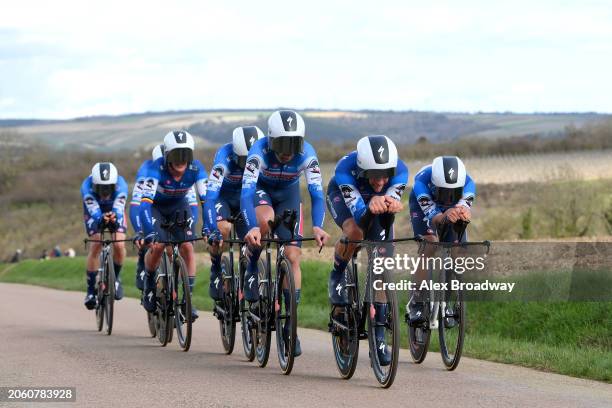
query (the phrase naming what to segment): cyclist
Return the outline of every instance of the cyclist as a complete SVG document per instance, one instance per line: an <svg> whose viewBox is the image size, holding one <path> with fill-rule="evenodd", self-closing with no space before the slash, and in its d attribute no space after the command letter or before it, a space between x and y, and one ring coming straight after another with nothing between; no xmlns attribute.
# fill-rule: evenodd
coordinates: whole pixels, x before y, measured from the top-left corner
<svg viewBox="0 0 612 408"><path fill-rule="evenodd" d="M298 211L298 222L293 232L283 225L277 228L276 233L280 239L302 238L303 219L300 195L299 177L304 172L311 198L313 234L318 245L322 246L330 237L322 228L325 213L321 174L317 157L314 148L304 140L305 126L303 119L296 111L282 110L273 113L268 120L268 137L259 140L251 147L246 161L242 184L241 201L241 213L246 223L248 232L245 236L245 240L250 246L249 261L245 277L245 299L252 303L259 301L257 264L261 251L261 237L268 232L268 221L273 220L275 214L282 214L286 209ZM294 241L285 246L285 254L291 264L295 279L296 292L295 294L296 304L299 304L301 293L301 270L300 266L301 248L301 241ZM295 357L301 354L300 340L296 338ZM284 332L288 338L289 324L285 323ZM284 299L290 300L288 292Z"/></svg>
<svg viewBox="0 0 612 408"><path fill-rule="evenodd" d="M129 218L133 228L137 233L135 243L138 248L138 259L136 271L136 286L142 292L144 288L144 259L147 249L144 245L143 239L142 226L140 220L140 204L142 196L142 191L146 178L146 172L151 163L163 156L163 144L155 146L152 152L152 160L146 160L140 167L137 173L136 180L133 190L130 206ZM192 186L187 196L190 207L194 225L198 223L198 202L196 197L195 186Z"/></svg>
<svg viewBox="0 0 612 408"><path fill-rule="evenodd" d="M429 242L454 242L459 238L453 228L448 228L444 237L438 237L438 228L445 222L453 224L460 220L469 221L471 217L471 208L476 192L475 183L467 173L464 165L460 158L455 156L441 156L435 158L432 164L424 167L415 175L413 188L409 201L412 227L415 235L420 235ZM409 324L418 325L424 323L428 318L424 312L424 293L416 289L412 294L408 307L409 311ZM426 277L427 271L423 268L418 268L415 274L417 288ZM424 255L429 256L433 255L434 249L430 246L425 248ZM463 241L467 240L467 235L463 234ZM445 323L452 326L453 321Z"/></svg>
<svg viewBox="0 0 612 408"><path fill-rule="evenodd" d="M363 217L367 210L374 216L366 238L372 240L385 240L389 214L395 214L403 209L401 198L408 180L408 168L398 157L396 145L388 137L380 135L362 137L357 144L357 150L345 156L337 163L334 176L329 183L327 193L327 207L335 222L342 230L344 236L351 240L364 240ZM343 244L340 240L335 244L334 266L331 272L329 282L329 296L331 304L337 307L339 313L348 302L344 272L356 248L356 244ZM391 354L384 337L384 327L380 326L375 328L378 356L381 366L390 364ZM379 298L384 292L376 293L375 312L377 321L382 324L386 323L387 305L384 298ZM394 234L391 228L390 235Z"/></svg>
<svg viewBox="0 0 612 408"><path fill-rule="evenodd" d="M207 186L207 200L205 206L205 222L203 228L202 235L209 235L209 250L211 257L211 267L209 293L212 298L217 301L222 299L223 287L221 283L221 269L222 241L230 236L231 224L226 220L240 214L240 194L242 187L242 179L248 153L252 145L258 140L265 137L262 131L256 126L245 126L234 129L231 143L225 144L217 151ZM246 232L246 224L240 219L235 222L238 238L243 239Z"/></svg>
<svg viewBox="0 0 612 408"><path fill-rule="evenodd" d="M83 201L84 219L86 232L90 239L97 240L101 238L100 231L107 226L113 233L113 239L120 240L125 239L126 225L124 214L127 197L127 184L123 177L119 176L116 167L110 162L101 162L94 165L90 174L83 182L81 186L81 193ZM87 292L84 302L87 309L91 310L96 306L95 285L97 273L99 266L99 257L103 244L94 241L89 248L86 273L87 277ZM120 278L120 274L125 256L125 246L123 242L114 242L113 247L113 259L116 281L115 299L119 300L124 296Z"/></svg>
<svg viewBox="0 0 612 408"><path fill-rule="evenodd" d="M155 288L155 273L166 245L154 242L158 240L186 240L195 237L195 225L192 217L187 218L188 228L181 228L175 227L168 230L160 228L165 219L173 221L176 213L182 213L191 214L188 196L190 189L195 185L202 205L204 205L206 191L207 175L204 167L198 160L194 160L194 139L187 131L171 131L164 138L164 148L163 157L156 160L147 168L146 177L143 187L140 207L140 216L144 237L144 244L149 248L145 257L145 279L142 303L144 308L149 312L153 312L156 307ZM186 264L189 276L189 287L192 292L195 283L196 267L194 248L191 242L183 242L178 249ZM192 306L192 319L197 319L198 315L196 310Z"/></svg>

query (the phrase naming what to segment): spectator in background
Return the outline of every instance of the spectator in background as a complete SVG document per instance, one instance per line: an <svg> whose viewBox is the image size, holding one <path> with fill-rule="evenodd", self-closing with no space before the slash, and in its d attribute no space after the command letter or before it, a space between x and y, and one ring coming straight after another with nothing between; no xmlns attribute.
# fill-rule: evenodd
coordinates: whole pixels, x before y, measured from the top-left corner
<svg viewBox="0 0 612 408"><path fill-rule="evenodd" d="M70 248L65 251L64 256L71 258L74 258L76 254L75 250L72 248Z"/></svg>
<svg viewBox="0 0 612 408"><path fill-rule="evenodd" d="M60 249L59 245L56 245L52 251L52 252L51 256L55 258L61 257L62 255L61 249Z"/></svg>
<svg viewBox="0 0 612 408"><path fill-rule="evenodd" d="M48 258L48 254L46 249L43 249L43 250L39 259L42 260L47 260Z"/></svg>
<svg viewBox="0 0 612 408"><path fill-rule="evenodd" d="M12 257L10 262L12 263L16 263L20 262L22 254L22 250L21 249L17 249Z"/></svg>

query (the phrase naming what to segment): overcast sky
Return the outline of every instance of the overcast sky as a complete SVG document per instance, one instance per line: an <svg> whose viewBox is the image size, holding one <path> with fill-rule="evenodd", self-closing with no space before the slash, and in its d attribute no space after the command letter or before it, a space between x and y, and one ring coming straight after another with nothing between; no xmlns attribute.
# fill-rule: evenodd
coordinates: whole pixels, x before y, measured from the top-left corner
<svg viewBox="0 0 612 408"><path fill-rule="evenodd" d="M608 1L510 1L312 1L174 1L54 1L0 0L0 118L69 118L78 116L178 109L245 108L272 107L460 111L587 111L612 112L612 4Z"/></svg>

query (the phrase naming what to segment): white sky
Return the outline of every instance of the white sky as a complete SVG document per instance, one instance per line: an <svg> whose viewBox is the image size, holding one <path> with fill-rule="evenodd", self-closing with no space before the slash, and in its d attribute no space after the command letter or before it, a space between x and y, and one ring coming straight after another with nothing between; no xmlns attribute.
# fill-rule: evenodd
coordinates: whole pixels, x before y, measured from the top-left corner
<svg viewBox="0 0 612 408"><path fill-rule="evenodd" d="M247 1L210 2L206 1L56 1L0 0L0 118L65 118L88 115L129 113L155 110L274 107L459 111L587 111L612 112L612 2L596 1L464 1Z"/></svg>

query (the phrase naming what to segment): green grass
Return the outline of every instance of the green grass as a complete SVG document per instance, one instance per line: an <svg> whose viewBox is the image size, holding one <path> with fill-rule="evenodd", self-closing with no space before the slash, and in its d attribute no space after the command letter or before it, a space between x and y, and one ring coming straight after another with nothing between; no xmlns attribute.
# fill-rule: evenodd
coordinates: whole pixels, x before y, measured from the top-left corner
<svg viewBox="0 0 612 408"><path fill-rule="evenodd" d="M516 364L552 372L608 382L612 382L612 302L517 302L471 302L467 305L468 327L464 352L466 356L504 363ZM59 289L85 291L84 258L67 259L63 258L46 261L27 261L14 265L0 265L0 281L38 285ZM326 330L328 319L327 281L330 264L318 261L303 261L303 300L300 306L300 326ZM200 268L193 303L200 309L210 310L212 303L207 294L208 278L208 268ZM139 293L134 284L134 260L127 260L122 273L126 296L136 297ZM437 335L434 331L432 338L432 350L437 350ZM403 339L402 344L406 345L406 325L402 324ZM399 308L403 316L403 303ZM399 297L405 302L405 294ZM439 358L436 354L429 358Z"/></svg>

